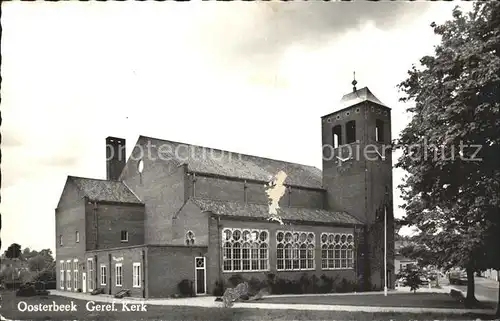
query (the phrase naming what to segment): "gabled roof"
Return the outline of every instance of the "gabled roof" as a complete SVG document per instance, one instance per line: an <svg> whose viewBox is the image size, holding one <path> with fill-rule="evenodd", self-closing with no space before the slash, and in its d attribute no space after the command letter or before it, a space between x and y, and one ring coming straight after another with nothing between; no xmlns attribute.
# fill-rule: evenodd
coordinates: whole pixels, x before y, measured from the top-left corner
<svg viewBox="0 0 500 321"><path fill-rule="evenodd" d="M206 147L177 142L142 136L138 140L152 141L154 146L164 159L175 159L179 163L185 163L191 171L243 179L263 181L267 182L282 170L288 175L284 184L305 187L322 189L322 171L316 167L249 155Z"/></svg>
<svg viewBox="0 0 500 321"><path fill-rule="evenodd" d="M216 215L265 219L270 217L268 205L247 203L232 201L219 201L207 199L191 198L191 201L198 206L201 210L211 212ZM326 223L349 224L363 224L354 217L344 212L334 212L321 209L288 207L281 207L277 212L280 217L286 221L294 221L313 222Z"/></svg>
<svg viewBox="0 0 500 321"><path fill-rule="evenodd" d="M352 92L347 94L343 96L340 102L340 107L341 109L349 107L365 101L369 101L385 107L390 108L384 104L376 97L373 94L367 87L365 87Z"/></svg>
<svg viewBox="0 0 500 321"><path fill-rule="evenodd" d="M85 178L72 176L68 176L68 180L73 182L77 187L89 200L98 202L101 201L142 204L142 202L135 195L123 182L117 181L112 181L97 179Z"/></svg>

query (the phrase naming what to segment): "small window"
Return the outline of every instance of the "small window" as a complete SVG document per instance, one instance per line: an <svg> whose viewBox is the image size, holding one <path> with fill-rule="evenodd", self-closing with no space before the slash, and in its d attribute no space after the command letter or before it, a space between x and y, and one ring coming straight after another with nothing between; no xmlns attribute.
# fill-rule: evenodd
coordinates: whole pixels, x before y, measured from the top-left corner
<svg viewBox="0 0 500 321"><path fill-rule="evenodd" d="M62 246L63 246L63 237L61 234L59 237L59 245Z"/></svg>
<svg viewBox="0 0 500 321"><path fill-rule="evenodd" d="M353 120L346 123L346 142L347 144L354 143L356 140L356 124L354 120Z"/></svg>
<svg viewBox="0 0 500 321"><path fill-rule="evenodd" d="M340 125L336 125L338 126L334 126L332 130L333 138L333 148L338 148L342 143L342 129Z"/></svg>
<svg viewBox="0 0 500 321"><path fill-rule="evenodd" d="M76 242L77 243L79 243L80 240L79 233L77 230L75 234Z"/></svg>
<svg viewBox="0 0 500 321"><path fill-rule="evenodd" d="M133 263L133 287L136 288L140 288L141 286L141 264L139 263Z"/></svg>
<svg viewBox="0 0 500 321"><path fill-rule="evenodd" d="M122 285L123 276L122 263L117 263L115 266L115 285L121 287Z"/></svg>
<svg viewBox="0 0 500 321"><path fill-rule="evenodd" d="M121 233L121 242L128 242L128 232L126 230L122 230Z"/></svg>
<svg viewBox="0 0 500 321"><path fill-rule="evenodd" d="M376 123L375 134L375 138L377 142L384 142L384 123L382 120L378 120L377 118Z"/></svg>

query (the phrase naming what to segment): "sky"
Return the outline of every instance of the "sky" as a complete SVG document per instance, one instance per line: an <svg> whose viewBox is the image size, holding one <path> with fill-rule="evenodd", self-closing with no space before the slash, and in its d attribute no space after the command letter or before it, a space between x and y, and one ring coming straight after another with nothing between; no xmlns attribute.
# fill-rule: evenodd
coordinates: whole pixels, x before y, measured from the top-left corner
<svg viewBox="0 0 500 321"><path fill-rule="evenodd" d="M383 103L392 108L392 134L395 139L410 119L406 111L409 105L397 101L402 95L395 86L406 78L408 69L424 55L431 54L439 40L430 26L433 21L440 23L451 18L454 2L272 2L243 2L225 3L203 2L2 2L2 9L2 158L2 186L0 210L2 214L2 252L13 242L36 249L55 248L55 226L54 215L67 175L105 179L105 136L115 136L127 139L127 155L131 151L139 135L144 135L321 167L321 132L320 117L335 111L342 96L352 90L353 70L360 88L367 86ZM397 187L404 173L396 169L394 175L395 216L400 217L405 213L397 206L402 204ZM269 134L278 135L281 139L270 141ZM471 4L460 2L461 6L468 9Z"/></svg>

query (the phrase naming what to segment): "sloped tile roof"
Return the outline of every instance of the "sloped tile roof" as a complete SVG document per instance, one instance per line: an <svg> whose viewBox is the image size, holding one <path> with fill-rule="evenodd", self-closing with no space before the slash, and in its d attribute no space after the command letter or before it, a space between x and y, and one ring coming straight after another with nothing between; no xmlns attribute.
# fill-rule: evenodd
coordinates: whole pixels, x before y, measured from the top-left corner
<svg viewBox="0 0 500 321"><path fill-rule="evenodd" d="M119 181L112 181L96 179L68 176L68 179L74 183L89 200L96 201L102 201L117 202L130 203L143 204L124 183Z"/></svg>
<svg viewBox="0 0 500 321"><path fill-rule="evenodd" d="M370 101L377 104L388 107L384 104L376 97L373 94L367 87L363 88L359 89L354 92L349 93L343 96L340 103L341 104L340 108L344 108L355 105L364 101Z"/></svg>
<svg viewBox="0 0 500 321"><path fill-rule="evenodd" d="M186 163L191 171L251 180L268 181L282 170L288 175L284 184L312 188L322 188L322 174L321 170L315 167L266 158L243 154L200 146L182 143L141 136L139 140L151 141L163 159L171 158L175 159L180 163Z"/></svg>
<svg viewBox="0 0 500 321"><path fill-rule="evenodd" d="M264 204L257 204L229 201L219 201L207 199L193 198L190 200L204 211L209 211L217 215L256 218L269 218L270 216L268 206ZM347 224L363 224L354 217L344 212L334 212L321 209L287 207L278 208L278 215L284 220L311 222L313 222Z"/></svg>

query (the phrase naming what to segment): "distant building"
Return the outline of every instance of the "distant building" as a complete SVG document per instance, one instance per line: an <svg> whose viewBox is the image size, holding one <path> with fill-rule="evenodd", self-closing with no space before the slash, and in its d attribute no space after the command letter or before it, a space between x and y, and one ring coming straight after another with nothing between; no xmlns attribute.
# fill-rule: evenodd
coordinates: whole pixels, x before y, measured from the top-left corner
<svg viewBox="0 0 500 321"><path fill-rule="evenodd" d="M298 280L303 274L344 278L359 283L366 288L382 289L384 284L383 250L384 212L388 215L388 286L392 287L394 279L393 253L394 237L392 191L392 152L383 148L391 144L391 109L382 104L366 87L343 96L339 110L321 118L322 139L323 149L323 171L314 167L147 137L140 136L129 159L125 160L125 139L113 137L106 138L107 162L107 180L68 176L55 213L57 279L60 290L88 292L103 287L106 294L113 294L123 289L130 290L132 296L151 298L168 296L178 292L178 283L184 279L192 280L197 295L212 293L218 281L227 282L232 275L239 274L247 278L265 279L268 272L281 278ZM269 199L266 191L271 179L282 171L286 174L284 194L280 200L278 214L286 224L269 221ZM368 144L372 147L369 161L362 153ZM276 133L288 145L286 133ZM243 130L262 130L258 128L247 128Z"/></svg>
<svg viewBox="0 0 500 321"><path fill-rule="evenodd" d="M411 266L415 266L418 264L417 260L405 257L406 256L401 255L401 250L402 248L411 244L412 243L406 240L399 240L395 242L394 251L395 249L394 261L395 273L397 274L399 273L407 267Z"/></svg>

